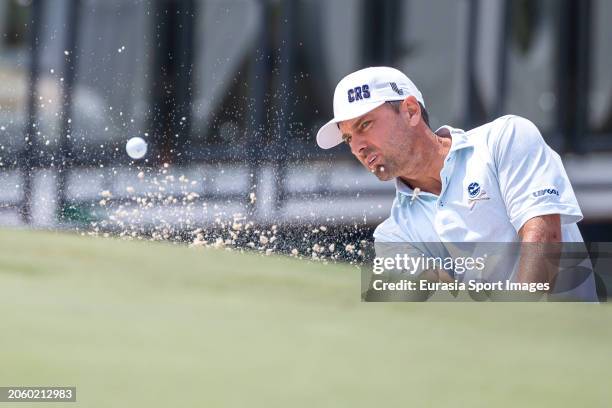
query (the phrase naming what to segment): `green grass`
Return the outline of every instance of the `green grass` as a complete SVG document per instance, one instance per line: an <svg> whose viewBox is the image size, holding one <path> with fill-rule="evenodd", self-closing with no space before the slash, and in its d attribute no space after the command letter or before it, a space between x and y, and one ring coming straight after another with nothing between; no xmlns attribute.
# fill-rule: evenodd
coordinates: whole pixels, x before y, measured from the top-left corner
<svg viewBox="0 0 612 408"><path fill-rule="evenodd" d="M612 309L607 305L572 304L374 303L360 303L359 271L353 267L219 251L190 249L175 245L88 238L68 234L7 230L0 231L0 385L77 385L78 404L65 404L70 407L230 407L500 406L601 407L612 404Z"/></svg>

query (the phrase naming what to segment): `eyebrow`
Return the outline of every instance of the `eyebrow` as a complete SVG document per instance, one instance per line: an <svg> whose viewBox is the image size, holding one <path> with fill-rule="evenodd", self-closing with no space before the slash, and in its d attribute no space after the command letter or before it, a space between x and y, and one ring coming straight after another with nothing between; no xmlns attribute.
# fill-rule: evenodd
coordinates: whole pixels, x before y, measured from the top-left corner
<svg viewBox="0 0 612 408"><path fill-rule="evenodd" d="M365 114L356 122L351 127L352 130L357 130L360 125L366 120L369 118L369 112ZM342 136L343 140L347 137L351 137L351 134L349 133L343 133ZM337 127L340 128L339 124L337 124Z"/></svg>

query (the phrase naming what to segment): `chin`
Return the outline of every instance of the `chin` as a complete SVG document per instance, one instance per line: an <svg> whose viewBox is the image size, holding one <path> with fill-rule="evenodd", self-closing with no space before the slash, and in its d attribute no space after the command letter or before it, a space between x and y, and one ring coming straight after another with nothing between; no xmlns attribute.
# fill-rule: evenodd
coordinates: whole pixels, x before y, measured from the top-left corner
<svg viewBox="0 0 612 408"><path fill-rule="evenodd" d="M378 179L382 181L387 181L391 180L395 178L396 177L388 172L383 172L377 171L375 174Z"/></svg>

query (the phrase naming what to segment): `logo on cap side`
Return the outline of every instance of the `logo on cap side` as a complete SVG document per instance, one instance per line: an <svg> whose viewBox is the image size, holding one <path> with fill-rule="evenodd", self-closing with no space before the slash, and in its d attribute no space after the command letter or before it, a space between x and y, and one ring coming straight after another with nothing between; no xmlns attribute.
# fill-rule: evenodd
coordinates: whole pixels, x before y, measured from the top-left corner
<svg viewBox="0 0 612 408"><path fill-rule="evenodd" d="M395 82L390 82L390 85L393 91L394 91L399 95L404 95L403 90L399 88Z"/></svg>
<svg viewBox="0 0 612 408"><path fill-rule="evenodd" d="M370 98L369 85L365 84L364 85L355 87L355 88L348 90L348 102L350 103L354 102L358 100Z"/></svg>

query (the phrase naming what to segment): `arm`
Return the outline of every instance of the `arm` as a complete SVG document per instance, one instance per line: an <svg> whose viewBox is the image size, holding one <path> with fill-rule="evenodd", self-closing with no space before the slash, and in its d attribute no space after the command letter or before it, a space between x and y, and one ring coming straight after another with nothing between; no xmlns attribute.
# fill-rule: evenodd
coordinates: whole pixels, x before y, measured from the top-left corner
<svg viewBox="0 0 612 408"><path fill-rule="evenodd" d="M550 215L543 215L532 218L525 223L519 231L519 235L521 242L561 242L561 233L560 218L559 214L552 214Z"/></svg>
<svg viewBox="0 0 612 408"><path fill-rule="evenodd" d="M561 225L576 223L582 219L582 214L559 155L549 148L536 126L527 119L514 116L500 118L495 132L491 133L490 145L496 167L500 188L510 221L515 228L521 242L519 266L515 279L519 282L529 283L534 282L550 283L552 287L557 275L561 249Z"/></svg>
<svg viewBox="0 0 612 408"><path fill-rule="evenodd" d="M561 233L560 214L547 215L537 216L530 219L520 228L519 235L521 242L521 255L517 280L519 282L531 283L532 282L553 283L558 269L560 252Z"/></svg>

